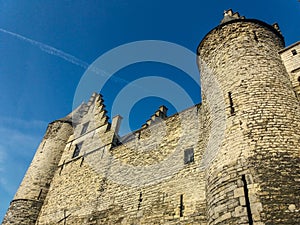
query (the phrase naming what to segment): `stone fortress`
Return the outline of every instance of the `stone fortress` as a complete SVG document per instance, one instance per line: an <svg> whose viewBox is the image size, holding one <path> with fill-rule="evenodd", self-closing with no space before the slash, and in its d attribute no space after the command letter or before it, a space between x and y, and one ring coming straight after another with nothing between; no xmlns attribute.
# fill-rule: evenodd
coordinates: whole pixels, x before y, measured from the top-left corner
<svg viewBox="0 0 300 225"><path fill-rule="evenodd" d="M83 104L66 117L50 123L22 182L10 205L2 224L31 225L78 224L200 224L205 225L228 224L249 225L300 224L300 150L300 113L299 109L300 81L300 41L285 48L284 39L277 24L271 25L255 19L247 19L229 9L220 24L209 32L200 43L197 51L199 68L201 72L203 99L202 103L171 116L167 116L167 109L163 106L158 109L142 128L122 137L118 135L121 117L116 115L109 124L102 96L94 93L87 104ZM217 84L218 93L212 88L211 84Z"/></svg>

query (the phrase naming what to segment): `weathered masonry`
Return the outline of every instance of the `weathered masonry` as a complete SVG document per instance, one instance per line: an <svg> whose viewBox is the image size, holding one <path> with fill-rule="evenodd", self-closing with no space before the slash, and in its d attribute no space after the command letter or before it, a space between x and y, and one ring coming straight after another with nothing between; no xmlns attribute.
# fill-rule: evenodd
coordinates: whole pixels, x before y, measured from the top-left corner
<svg viewBox="0 0 300 225"><path fill-rule="evenodd" d="M66 117L50 123L45 135L9 208L2 224L30 225L81 224L189 224L216 225L224 224L283 225L300 224L300 113L299 109L300 81L300 41L285 48L284 39L277 24L270 25L258 20L245 18L229 9L220 24L206 35L199 44L197 51L197 58L202 80L203 102L174 115L167 117L167 108L162 105L140 129L122 137L118 135L122 116L115 116L110 124L101 94L94 93L88 103L83 104Z"/></svg>

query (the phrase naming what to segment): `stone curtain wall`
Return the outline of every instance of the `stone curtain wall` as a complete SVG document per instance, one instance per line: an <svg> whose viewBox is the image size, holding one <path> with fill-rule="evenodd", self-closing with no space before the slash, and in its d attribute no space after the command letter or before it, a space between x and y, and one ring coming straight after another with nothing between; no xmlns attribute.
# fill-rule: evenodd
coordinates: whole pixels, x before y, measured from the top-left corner
<svg viewBox="0 0 300 225"><path fill-rule="evenodd" d="M62 159L56 172L49 191L37 222L38 225L55 224L66 220L68 224L190 224L206 224L206 210L204 172L199 167L208 135L208 125L202 122L207 120L203 108L199 106L195 106L147 128L134 132L131 137L127 137L123 144L113 145L102 140L113 140L114 131L105 129L101 126L77 138L72 136L66 146ZM194 162L184 165L184 150L194 148ZM74 150L74 144L83 141L82 151L78 157L72 159L72 154ZM78 133L77 128L81 129L80 123L74 131ZM81 119L85 122L85 116Z"/></svg>
<svg viewBox="0 0 300 225"><path fill-rule="evenodd" d="M278 53L284 46L283 39L279 32L271 26L260 21L238 19L220 25L209 33L200 44L199 49L200 58L204 61L217 79L223 92L223 97L226 104L226 114L227 118L225 139L219 153L206 172L208 224L299 224L299 215L294 208L299 209L299 166L300 126L299 102L294 93L289 77Z"/></svg>

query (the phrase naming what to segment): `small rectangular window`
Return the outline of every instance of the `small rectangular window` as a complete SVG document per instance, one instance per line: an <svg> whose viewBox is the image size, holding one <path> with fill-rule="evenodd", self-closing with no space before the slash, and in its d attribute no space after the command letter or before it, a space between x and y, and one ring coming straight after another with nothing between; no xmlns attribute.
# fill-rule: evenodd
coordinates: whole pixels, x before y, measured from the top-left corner
<svg viewBox="0 0 300 225"><path fill-rule="evenodd" d="M81 142L75 145L75 149L72 157L73 158L78 156L82 147L83 142Z"/></svg>
<svg viewBox="0 0 300 225"><path fill-rule="evenodd" d="M293 55L297 55L297 51L294 49L291 51Z"/></svg>
<svg viewBox="0 0 300 225"><path fill-rule="evenodd" d="M82 130L81 131L81 135L85 133L86 133L89 123L88 121L87 123L83 124Z"/></svg>
<svg viewBox="0 0 300 225"><path fill-rule="evenodd" d="M189 148L190 149L186 149L184 152L184 164L188 164L192 162L194 162L194 150L193 148Z"/></svg>

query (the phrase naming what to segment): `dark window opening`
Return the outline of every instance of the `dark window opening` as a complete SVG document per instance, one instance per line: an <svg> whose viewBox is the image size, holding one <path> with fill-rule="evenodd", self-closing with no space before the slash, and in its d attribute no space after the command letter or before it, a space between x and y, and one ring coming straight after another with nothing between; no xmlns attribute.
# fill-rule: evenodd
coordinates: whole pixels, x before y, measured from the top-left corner
<svg viewBox="0 0 300 225"><path fill-rule="evenodd" d="M250 205L249 192L247 185L247 183L245 175L242 175L242 179L244 186L245 204L246 203L247 212L249 225L253 225L253 221L251 209Z"/></svg>
<svg viewBox="0 0 300 225"><path fill-rule="evenodd" d="M230 105L230 114L233 115L235 114L235 110L233 104L232 93L230 92L228 92L228 96Z"/></svg>
<svg viewBox="0 0 300 225"><path fill-rule="evenodd" d="M140 192L139 201L138 206L138 210L140 210L142 199L143 201L142 196L142 192Z"/></svg>
<svg viewBox="0 0 300 225"><path fill-rule="evenodd" d="M298 80L299 83L300 81L300 75L297 80Z"/></svg>
<svg viewBox="0 0 300 225"><path fill-rule="evenodd" d="M37 200L40 200L43 190L44 189L41 189L37 198Z"/></svg>
<svg viewBox="0 0 300 225"><path fill-rule="evenodd" d="M297 51L294 49L291 51L293 55L297 55Z"/></svg>
<svg viewBox="0 0 300 225"><path fill-rule="evenodd" d="M183 217L184 206L183 203L183 195L180 195L180 217Z"/></svg>
<svg viewBox="0 0 300 225"><path fill-rule="evenodd" d="M87 123L83 124L82 130L81 131L81 135L85 133L86 133L89 123L88 121Z"/></svg>
<svg viewBox="0 0 300 225"><path fill-rule="evenodd" d="M184 164L188 164L194 162L194 149L192 148L188 148L190 149L186 149L184 152Z"/></svg>
<svg viewBox="0 0 300 225"><path fill-rule="evenodd" d="M162 202L165 203L165 199L168 195L165 193L163 193L163 195Z"/></svg>
<svg viewBox="0 0 300 225"><path fill-rule="evenodd" d="M83 164L84 160L84 156L83 155L80 165L80 168Z"/></svg>
<svg viewBox="0 0 300 225"><path fill-rule="evenodd" d="M258 39L257 34L254 30L253 35L254 33L254 39L257 43L258 41Z"/></svg>
<svg viewBox="0 0 300 225"><path fill-rule="evenodd" d="M82 147L83 142L82 142L80 143L79 143L75 145L75 149L72 157L73 158L78 156Z"/></svg>

